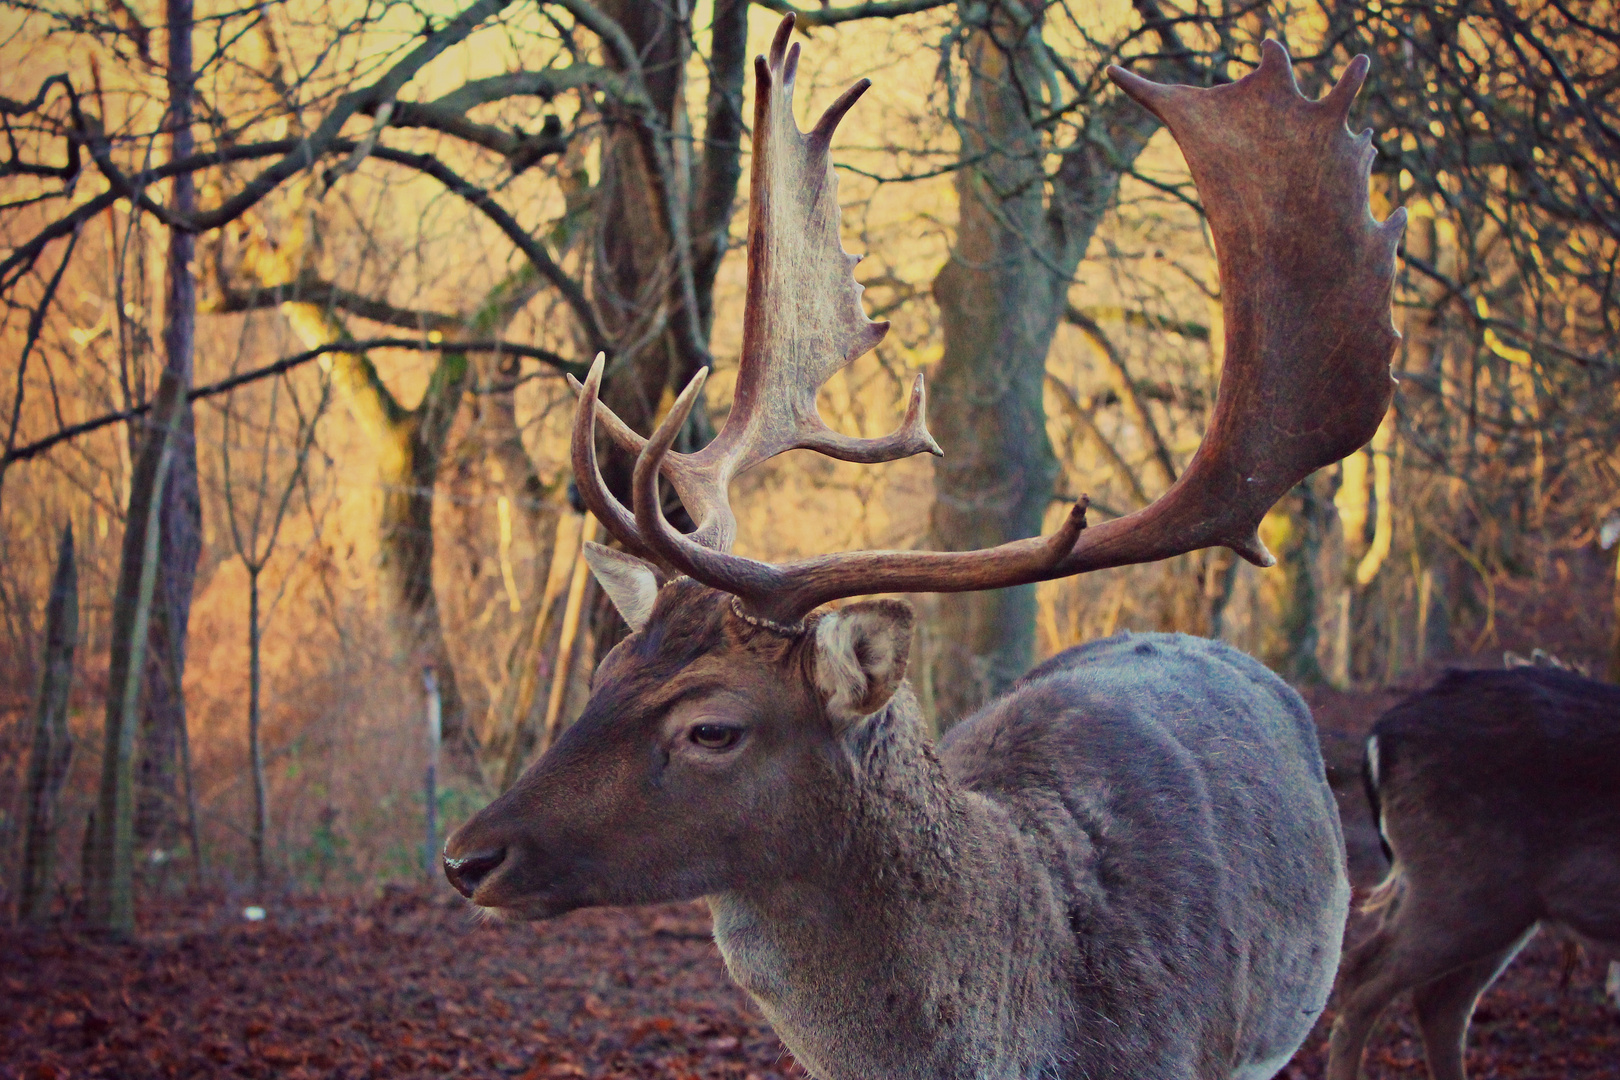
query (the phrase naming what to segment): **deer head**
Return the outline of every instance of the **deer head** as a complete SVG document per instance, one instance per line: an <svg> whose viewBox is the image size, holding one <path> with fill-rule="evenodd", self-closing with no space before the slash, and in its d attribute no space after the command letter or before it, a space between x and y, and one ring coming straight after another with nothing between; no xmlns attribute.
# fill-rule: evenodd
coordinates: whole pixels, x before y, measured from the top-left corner
<svg viewBox="0 0 1620 1080"><path fill-rule="evenodd" d="M1370 133L1351 137L1344 122L1368 65L1359 57L1327 98L1310 102L1300 94L1282 46L1267 41L1260 68L1240 82L1210 89L1160 86L1112 68L1114 82L1164 120L1183 148L1203 196L1217 251L1227 315L1225 366L1209 432L1181 480L1149 508L1088 529L1083 499L1056 533L973 552L850 552L776 566L735 555L727 484L738 472L790 448L809 448L849 461L878 462L938 449L926 429L923 379L919 374L903 426L885 439L855 440L830 431L815 412L816 387L880 340L886 326L866 320L839 235L836 182L827 151L835 125L868 85L863 81L839 98L807 134L790 113L798 45L789 46L790 15L757 65L745 335L735 400L724 428L712 444L689 456L669 451L704 385L700 372L649 439L640 439L599 402L600 357L581 387L571 453L581 495L629 554L592 546L590 565L633 631L600 665L585 714L517 784L461 828L446 845L447 875L479 905L533 918L587 905L692 898L794 873L805 860L834 858L883 779L865 767L872 717L890 708L916 713L904 682L912 614L904 603L881 599L817 611L829 601L878 593L993 589L1225 545L1258 564L1271 561L1255 533L1261 517L1296 482L1368 441L1392 395L1390 298L1402 210L1380 225L1367 210ZM605 490L595 459L595 422L637 457L630 508ZM658 478L672 484L698 527L681 535L662 516ZM951 811L923 789L898 798L920 823ZM882 738L912 738L905 726L885 725ZM917 735L924 770L932 754Z"/></svg>

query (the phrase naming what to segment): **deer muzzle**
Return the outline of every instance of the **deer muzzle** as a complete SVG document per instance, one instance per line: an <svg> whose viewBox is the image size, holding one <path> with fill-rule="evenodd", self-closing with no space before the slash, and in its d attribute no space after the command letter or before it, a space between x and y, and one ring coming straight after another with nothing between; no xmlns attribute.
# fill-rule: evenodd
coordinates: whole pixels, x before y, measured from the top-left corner
<svg viewBox="0 0 1620 1080"><path fill-rule="evenodd" d="M479 884L484 880L506 860L507 849L502 847L494 850L477 852L453 858L448 852L443 857L444 872L451 885L464 897L471 899Z"/></svg>

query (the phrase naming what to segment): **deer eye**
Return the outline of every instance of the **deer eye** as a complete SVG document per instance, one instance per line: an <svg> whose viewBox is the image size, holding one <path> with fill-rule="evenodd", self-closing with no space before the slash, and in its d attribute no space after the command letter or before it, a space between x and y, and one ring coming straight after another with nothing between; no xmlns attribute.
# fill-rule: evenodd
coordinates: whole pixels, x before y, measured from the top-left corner
<svg viewBox="0 0 1620 1080"><path fill-rule="evenodd" d="M707 750L720 751L730 749L741 739L742 732L740 728L727 725L706 723L695 725L689 730L688 736L691 742Z"/></svg>

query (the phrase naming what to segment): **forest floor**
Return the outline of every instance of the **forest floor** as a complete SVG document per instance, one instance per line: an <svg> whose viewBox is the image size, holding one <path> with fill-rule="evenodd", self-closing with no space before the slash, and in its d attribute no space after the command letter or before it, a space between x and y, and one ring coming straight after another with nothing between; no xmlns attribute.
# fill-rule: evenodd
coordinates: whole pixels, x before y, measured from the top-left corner
<svg viewBox="0 0 1620 1080"><path fill-rule="evenodd" d="M0 1080L211 1077L346 1078L484 1077L495 1078L630 1077L666 1080L770 1080L804 1076L742 992L727 980L702 904L579 912L544 924L510 924L476 917L443 883L415 889L393 887L367 896L292 896L269 906L263 921L245 921L241 902L198 898L143 910L138 941L108 944L65 926L36 931L0 928ZM1482 1080L1620 1080L1620 1011L1603 993L1604 967L1542 934L1518 958L1480 1003L1469 1039L1470 1072ZM1363 889L1384 869L1355 775L1362 731L1393 697L1342 695L1314 700L1332 778L1341 794L1353 875ZM1392 1007L1369 1049L1366 1076L1373 1080L1427 1076L1408 1005ZM1322 1077L1328 1015L1282 1075L1287 1080ZM1349 937L1366 933L1365 919L1354 916Z"/></svg>

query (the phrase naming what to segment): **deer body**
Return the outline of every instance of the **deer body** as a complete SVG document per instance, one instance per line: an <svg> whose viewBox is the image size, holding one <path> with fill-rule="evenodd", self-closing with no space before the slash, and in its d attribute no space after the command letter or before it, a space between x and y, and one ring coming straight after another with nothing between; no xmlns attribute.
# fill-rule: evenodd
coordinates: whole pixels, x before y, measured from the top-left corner
<svg viewBox="0 0 1620 1080"><path fill-rule="evenodd" d="M1277 499L1308 474L1365 444L1386 414L1392 393L1390 299L1403 210L1379 224L1367 209L1371 134L1351 135L1344 123L1368 65L1359 57L1323 99L1304 98L1281 45L1265 41L1257 69L1237 82L1209 88L1160 86L1113 67L1109 77L1171 128L1200 189L1220 265L1226 340L1220 387L1205 438L1173 487L1147 508L1088 528L1083 498L1056 532L974 552L852 551L777 566L736 555L728 483L742 471L794 447L867 464L940 449L927 431L921 374L899 429L876 440L833 432L816 413L816 387L879 341L887 326L866 318L841 240L830 138L866 84L843 93L806 133L791 114L797 55L790 14L756 66L747 295L733 409L713 442L688 454L670 450L703 390L700 371L647 439L600 405L601 355L580 390L570 454L579 495L623 549L586 545L591 570L633 631L599 665L585 713L521 778L446 841L447 877L473 903L515 918L544 918L581 907L708 897L724 960L809 1070L823 1080L998 1080L1015 1077L1264 1080L1283 1066L1325 1004L1348 902L1341 835L1309 717L1298 697L1253 661L1222 645L1174 636L1122 637L1062 653L933 747L905 679L913 612L900 600L835 601L878 594L1002 589L1221 545L1270 566L1256 527ZM629 507L605 486L596 462L598 429L636 457ZM664 517L661 481L673 488L695 525L681 534Z"/></svg>
<svg viewBox="0 0 1620 1080"><path fill-rule="evenodd" d="M1463 1080L1463 1045L1474 1003L1540 925L1559 926L1620 958L1620 689L1553 668L1521 667L1506 671L1455 671L1383 714L1368 741L1367 780L1376 819L1394 864L1368 906L1380 914L1379 929L1345 958L1330 1052L1328 1080L1355 1080L1372 1025L1394 997L1410 988L1434 1080Z"/></svg>
<svg viewBox="0 0 1620 1080"><path fill-rule="evenodd" d="M710 896L717 941L733 977L754 996L783 1039L815 1076L830 1078L1142 1077L1269 1077L1295 1052L1328 998L1348 903L1339 825L1308 714L1299 697L1252 659L1214 642L1172 635L1126 635L1068 651L1031 672L1015 690L951 732L934 755L909 692L844 737L849 755L836 763L822 790L845 792L803 877Z"/></svg>

